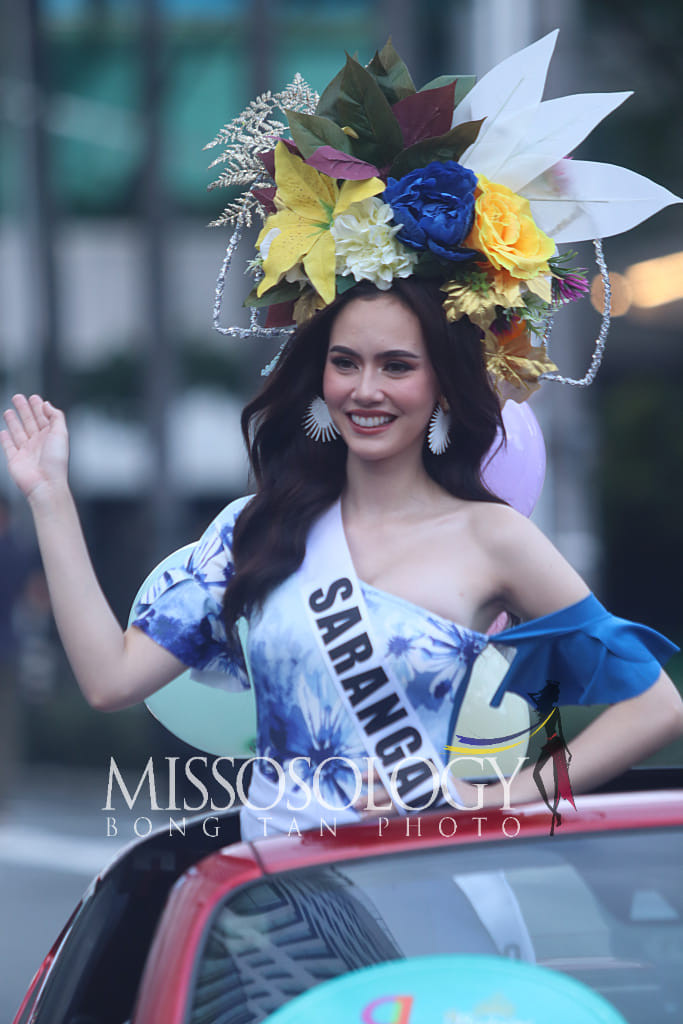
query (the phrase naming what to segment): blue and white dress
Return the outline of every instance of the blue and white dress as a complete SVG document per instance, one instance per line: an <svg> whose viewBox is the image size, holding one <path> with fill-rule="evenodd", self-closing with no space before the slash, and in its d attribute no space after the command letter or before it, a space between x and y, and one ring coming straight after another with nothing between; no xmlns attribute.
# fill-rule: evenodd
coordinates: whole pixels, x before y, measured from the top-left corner
<svg viewBox="0 0 683 1024"><path fill-rule="evenodd" d="M353 790L355 777L347 765L351 759L365 769L366 750L358 724L343 705L314 639L295 575L277 586L250 620L247 643L248 673L242 651L227 640L221 614L224 591L234 572L231 550L234 525L249 497L233 502L219 514L189 554L185 565L162 573L139 598L131 622L189 667L209 671L224 689L236 691L254 685L258 720L257 755L286 767L296 757L310 758L310 768L296 770L309 784L317 766L330 757L340 757L321 776L321 791L329 805L341 807ZM560 682L560 704L605 704L634 696L653 684L663 662L678 649L655 630L611 616L592 595L572 606L497 634L494 638L449 621L421 607L361 582L373 634L373 644L402 686L436 749L442 752L450 740L475 659L491 642L512 662L492 701L497 705L508 690L531 700L549 678ZM294 812L300 829L319 826L322 808L313 801L300 811L301 789L287 774L287 791L271 811L272 828L289 829ZM266 760L256 762L249 799L264 808L277 793L275 772ZM254 813L241 818L246 839L264 832ZM339 824L357 819L356 812L349 807L333 814Z"/></svg>

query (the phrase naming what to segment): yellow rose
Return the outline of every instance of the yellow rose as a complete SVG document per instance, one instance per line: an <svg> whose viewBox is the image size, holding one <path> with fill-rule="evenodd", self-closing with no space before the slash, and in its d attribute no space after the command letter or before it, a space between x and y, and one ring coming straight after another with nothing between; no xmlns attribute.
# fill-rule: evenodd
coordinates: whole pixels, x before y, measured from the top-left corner
<svg viewBox="0 0 683 1024"><path fill-rule="evenodd" d="M495 268L506 271L515 278L527 281L541 274L550 273L547 261L556 248L554 242L538 228L533 219L528 201L505 186L489 182L484 176L478 176L473 227L463 245L481 251Z"/></svg>

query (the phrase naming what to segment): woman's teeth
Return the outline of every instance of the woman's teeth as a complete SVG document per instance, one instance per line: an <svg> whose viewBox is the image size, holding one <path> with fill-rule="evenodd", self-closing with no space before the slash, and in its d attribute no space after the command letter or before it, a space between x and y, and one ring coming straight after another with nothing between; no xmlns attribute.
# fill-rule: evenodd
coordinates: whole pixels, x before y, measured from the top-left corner
<svg viewBox="0 0 683 1024"><path fill-rule="evenodd" d="M390 422L393 417L386 415L362 416L355 414L351 414L350 418L354 424L366 427L376 427Z"/></svg>

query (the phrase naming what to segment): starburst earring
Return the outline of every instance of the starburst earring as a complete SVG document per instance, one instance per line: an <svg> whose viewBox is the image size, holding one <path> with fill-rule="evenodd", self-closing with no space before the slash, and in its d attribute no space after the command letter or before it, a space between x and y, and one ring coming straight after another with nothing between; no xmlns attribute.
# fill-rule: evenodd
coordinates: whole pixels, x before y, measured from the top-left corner
<svg viewBox="0 0 683 1024"><path fill-rule="evenodd" d="M447 404L444 399L437 403L429 422L427 438L428 447L433 454L440 455L444 453L450 444L450 437L449 432L451 421L450 413Z"/></svg>
<svg viewBox="0 0 683 1024"><path fill-rule="evenodd" d="M311 402L303 419L302 424L305 434L315 441L319 441L323 443L333 440L339 432L330 415L328 407L323 398L316 396Z"/></svg>

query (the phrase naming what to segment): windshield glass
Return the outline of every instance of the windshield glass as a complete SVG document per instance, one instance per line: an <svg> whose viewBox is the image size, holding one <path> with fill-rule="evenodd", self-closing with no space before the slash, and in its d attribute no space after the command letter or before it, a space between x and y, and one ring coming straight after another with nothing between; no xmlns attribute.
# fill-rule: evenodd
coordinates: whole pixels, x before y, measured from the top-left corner
<svg viewBox="0 0 683 1024"><path fill-rule="evenodd" d="M248 886L228 898L214 916L195 974L192 1024L255 1024L296 995L321 982L364 966L411 956L459 952L493 954L540 964L568 974L601 993L633 1024L683 1020L683 829L600 834L440 848L291 871Z"/></svg>

